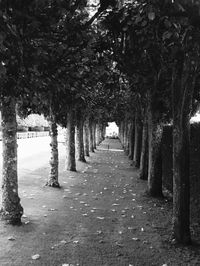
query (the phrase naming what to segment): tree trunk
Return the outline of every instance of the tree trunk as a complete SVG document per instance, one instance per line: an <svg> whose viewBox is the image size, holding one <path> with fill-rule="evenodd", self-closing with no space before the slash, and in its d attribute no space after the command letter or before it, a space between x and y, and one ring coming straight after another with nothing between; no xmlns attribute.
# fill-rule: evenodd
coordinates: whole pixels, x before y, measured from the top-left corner
<svg viewBox="0 0 200 266"><path fill-rule="evenodd" d="M56 187L60 187L60 185L58 181L58 167L59 163L58 152L58 143L57 138L58 136L57 125L55 121L55 118L53 114L50 114L49 120L49 124L51 141L50 145L51 149L50 168L50 172L47 183L46 184L47 186Z"/></svg>
<svg viewBox="0 0 200 266"><path fill-rule="evenodd" d="M147 118L147 114L145 114L143 125L142 136L142 146L140 162L140 173L139 175L140 179L145 180L149 179L148 178L148 127Z"/></svg>
<svg viewBox="0 0 200 266"><path fill-rule="evenodd" d="M76 171L76 167L75 152L75 124L74 111L71 106L68 113L67 122L67 137L66 150L67 154L66 163L66 170L72 171Z"/></svg>
<svg viewBox="0 0 200 266"><path fill-rule="evenodd" d="M85 157L84 147L83 136L83 125L84 123L82 117L81 119L77 119L76 134L76 141L78 157L78 160L82 162L86 162Z"/></svg>
<svg viewBox="0 0 200 266"><path fill-rule="evenodd" d="M90 156L89 151L89 133L88 122L85 121L84 126L84 146L85 156L89 156L88 157Z"/></svg>
<svg viewBox="0 0 200 266"><path fill-rule="evenodd" d="M140 164L141 151L142 137L142 125L139 113L137 112L139 111L136 111L135 118L135 132L134 149L134 155L133 162L135 167L138 168L139 168Z"/></svg>
<svg viewBox="0 0 200 266"><path fill-rule="evenodd" d="M93 146L95 150L96 148L96 123L93 123L93 127L92 125L93 131Z"/></svg>
<svg viewBox="0 0 200 266"><path fill-rule="evenodd" d="M125 121L125 125L124 140L124 150L126 155L128 156L129 152L129 139L130 129L129 124L127 118Z"/></svg>
<svg viewBox="0 0 200 266"><path fill-rule="evenodd" d="M134 125L132 120L131 122L130 130L129 143L129 154L128 156L130 160L133 160L134 148Z"/></svg>
<svg viewBox="0 0 200 266"><path fill-rule="evenodd" d="M10 97L6 99L7 100L2 102L2 131L3 153L3 157L2 180L2 198L1 215L2 219L6 221L11 224L21 224L21 217L23 213L23 209L20 203L20 199L18 195L18 185L17 162L17 130L16 113L16 109L15 111L16 106L15 99Z"/></svg>
<svg viewBox="0 0 200 266"><path fill-rule="evenodd" d="M181 75L177 72L177 68L174 69L172 84L173 116L173 220L172 218L173 226L173 239L177 242L183 244L188 244L191 242L190 227L190 120L192 101L194 88L195 86L196 74L190 72L190 68L186 68L185 72L181 73ZM193 68L193 64L189 67Z"/></svg>
<svg viewBox="0 0 200 266"><path fill-rule="evenodd" d="M101 142L101 126L100 122L98 122L96 128L96 132L97 132L96 136L97 146L99 146Z"/></svg>
<svg viewBox="0 0 200 266"><path fill-rule="evenodd" d="M94 147L93 144L94 146L93 133L93 125L91 120L89 120L89 144L90 152L94 153Z"/></svg>
<svg viewBox="0 0 200 266"><path fill-rule="evenodd" d="M156 197L163 197L162 190L162 165L161 148L161 144L163 129L163 125L159 123L159 116L158 112L154 112L152 100L154 96L150 95L148 101L149 99L148 118L148 144L149 142L148 149L149 158L148 163L148 191L151 196Z"/></svg>

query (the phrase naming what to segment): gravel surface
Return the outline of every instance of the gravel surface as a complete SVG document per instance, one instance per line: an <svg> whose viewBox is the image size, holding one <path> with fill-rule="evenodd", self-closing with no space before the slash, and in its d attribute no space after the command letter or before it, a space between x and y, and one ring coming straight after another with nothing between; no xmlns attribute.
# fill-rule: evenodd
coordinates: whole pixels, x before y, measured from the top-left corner
<svg viewBox="0 0 200 266"><path fill-rule="evenodd" d="M194 233L196 243L188 247L175 246L170 243L172 202L167 199L152 199L145 194L146 182L138 179L138 170L130 166L130 162L124 153L118 140L107 139L99 146L97 151L87 159L87 163L78 163L76 172L64 172L64 161L60 161L60 174L59 181L63 188L57 189L43 186L48 175L48 168L41 168L34 171L27 171L26 175L20 179L19 190L24 209L23 226L15 227L0 222L0 266L24 266L35 265L40 266L44 265L55 266L129 266L141 266L200 265L198 238Z"/></svg>

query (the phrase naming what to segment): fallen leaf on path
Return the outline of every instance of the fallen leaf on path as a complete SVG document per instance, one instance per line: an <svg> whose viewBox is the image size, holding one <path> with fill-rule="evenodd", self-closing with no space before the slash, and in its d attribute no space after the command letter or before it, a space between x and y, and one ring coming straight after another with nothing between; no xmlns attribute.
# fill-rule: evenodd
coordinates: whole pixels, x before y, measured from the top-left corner
<svg viewBox="0 0 200 266"><path fill-rule="evenodd" d="M66 244L68 242L65 240L61 240L60 243L62 244Z"/></svg>
<svg viewBox="0 0 200 266"><path fill-rule="evenodd" d="M7 240L11 241L15 241L16 239L12 236L11 236L7 238L9 239Z"/></svg>
<svg viewBox="0 0 200 266"><path fill-rule="evenodd" d="M31 258L34 260L36 260L40 258L40 255L39 254L35 254L34 256L33 254Z"/></svg>
<svg viewBox="0 0 200 266"><path fill-rule="evenodd" d="M116 245L119 247L124 247L124 245L120 243L116 242Z"/></svg>

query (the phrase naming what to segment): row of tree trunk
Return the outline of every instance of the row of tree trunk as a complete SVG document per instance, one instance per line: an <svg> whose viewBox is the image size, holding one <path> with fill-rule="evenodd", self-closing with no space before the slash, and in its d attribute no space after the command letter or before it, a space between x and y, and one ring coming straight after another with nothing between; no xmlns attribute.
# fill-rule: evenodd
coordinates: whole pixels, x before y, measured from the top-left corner
<svg viewBox="0 0 200 266"><path fill-rule="evenodd" d="M9 97L6 100L5 104L2 104L2 133L3 155L2 190L1 218L11 224L21 224L21 217L23 214L23 208L20 203L20 199L18 193L18 182L17 159L17 133L16 110L16 103L14 98ZM65 170L76 171L76 159L82 162L86 162L85 156L89 156L91 152L95 152L96 148L104 138L105 134L105 124L94 122L94 120L87 118L85 119L82 117L77 118L74 111L71 107L68 112L65 142L66 148L66 157ZM47 183L46 185L53 187L60 187L58 176L59 178L58 168L59 164L58 153L58 133L55 115L50 111L49 117L51 154L50 161L50 171Z"/></svg>
<svg viewBox="0 0 200 266"><path fill-rule="evenodd" d="M161 149L163 129L164 125L159 118L158 112L154 108L153 99L149 98L144 113L139 108L135 110L133 115L130 119L130 113L128 120L125 115L125 119L119 123L119 136L125 152L132 161L132 165L139 168L139 178L147 181L147 190L150 196L157 197L163 197L162 176L162 162ZM173 192L173 210L172 225L173 223L172 237L173 241L180 243L187 244L191 242L190 231L190 201L189 166L190 168L189 159L189 116L182 122L180 118L183 116L177 114L173 126L173 185L174 183Z"/></svg>

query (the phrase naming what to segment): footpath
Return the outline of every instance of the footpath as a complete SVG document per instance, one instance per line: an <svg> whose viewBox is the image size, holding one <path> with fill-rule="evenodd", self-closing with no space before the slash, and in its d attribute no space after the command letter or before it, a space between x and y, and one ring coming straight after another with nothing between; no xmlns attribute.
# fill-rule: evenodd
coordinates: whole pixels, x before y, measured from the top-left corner
<svg viewBox="0 0 200 266"><path fill-rule="evenodd" d="M200 265L200 249L198 245L187 247L174 246L169 242L171 230L171 216L172 202L166 199L161 200L149 198L145 192L147 182L138 179L138 170L133 167L124 153L118 140L107 139L97 148L96 152L87 159L87 163L78 163L76 172L70 172L64 171L64 158L60 163L60 174L59 181L62 187L58 189L43 186L48 175L48 168L42 168L28 174L20 179L19 192L24 210L23 225L19 227L7 225L0 223L0 266L27 266L31 265L42 266L142 266L169 266Z"/></svg>

